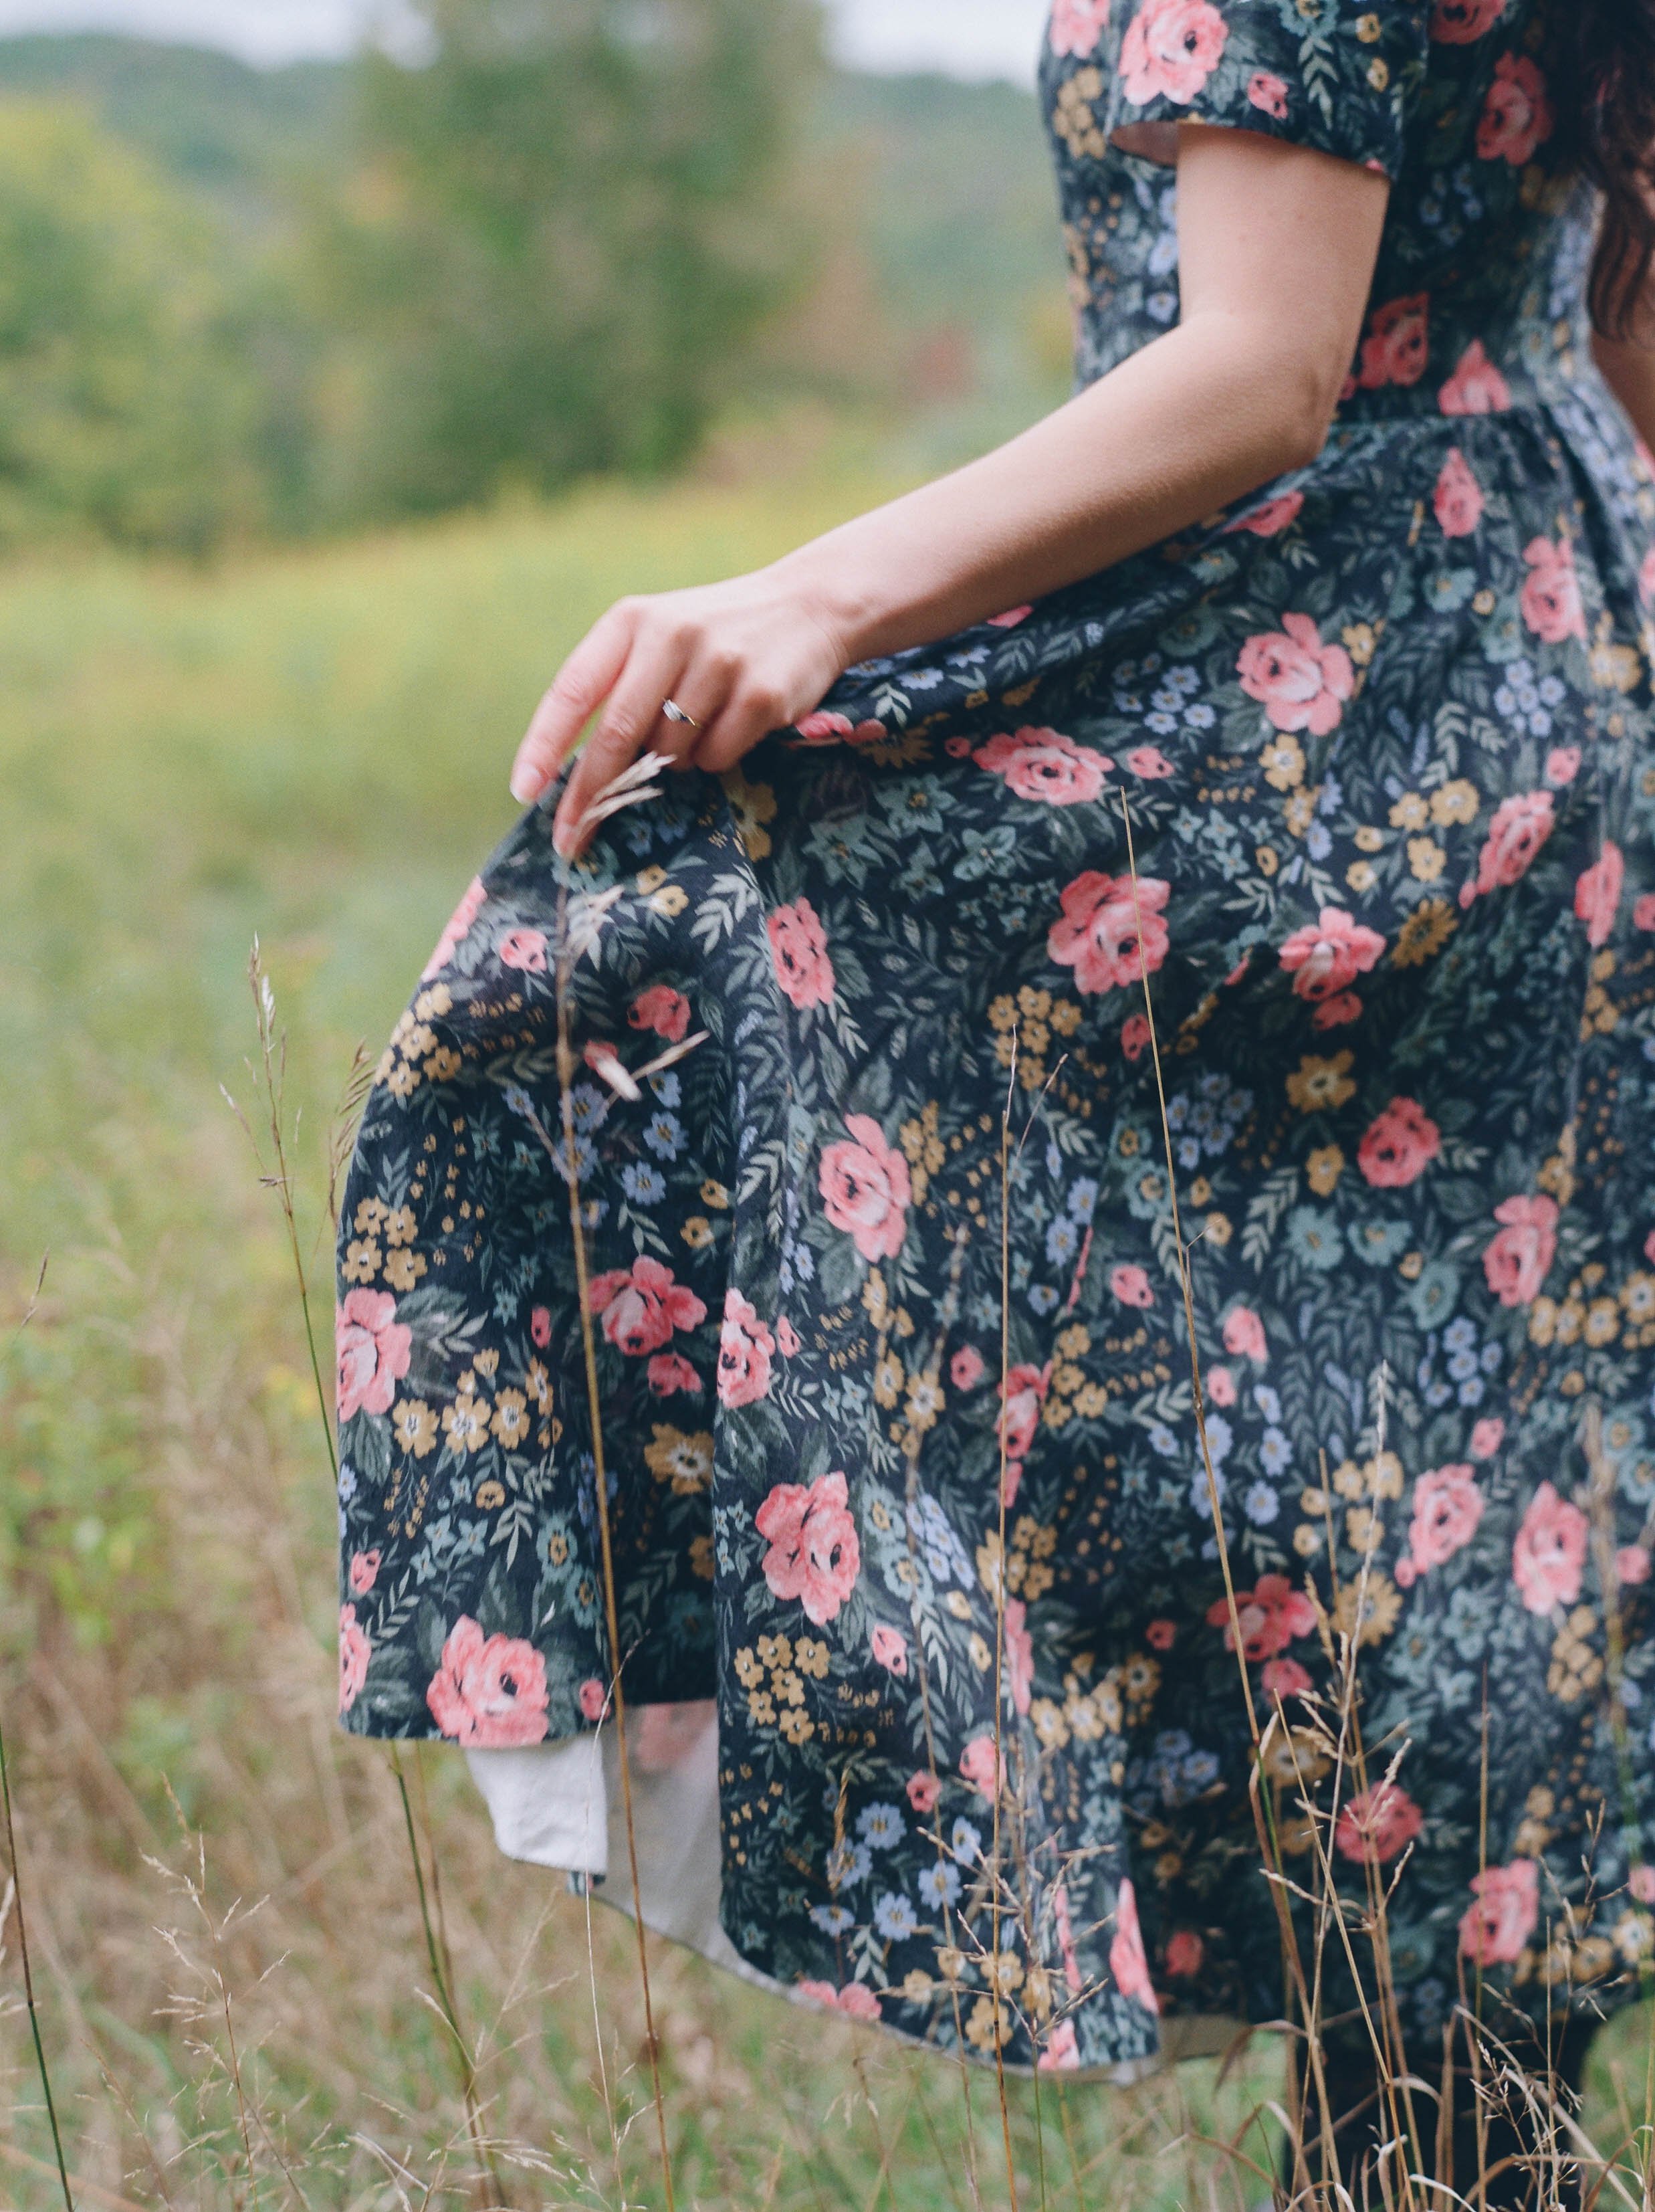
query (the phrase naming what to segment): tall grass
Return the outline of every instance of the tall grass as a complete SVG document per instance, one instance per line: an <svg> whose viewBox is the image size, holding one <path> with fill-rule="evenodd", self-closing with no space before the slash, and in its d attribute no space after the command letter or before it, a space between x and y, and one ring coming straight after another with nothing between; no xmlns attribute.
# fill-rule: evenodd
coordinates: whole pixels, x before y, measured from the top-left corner
<svg viewBox="0 0 1655 2212"><path fill-rule="evenodd" d="M0 2161L16 2205L225 2207L666 2207L663 2144L679 2204L750 2209L1252 2206L1270 2195L1285 2118L1282 2045L1258 2038L1226 2069L1192 2064L1128 2094L974 2075L777 2004L651 1941L647 2005L627 1925L499 1858L458 1759L434 1749L389 1757L333 1727L333 1505L295 1262L324 1303L336 1154L328 1128L358 1040L382 1036L476 857L510 817L503 778L512 738L558 654L617 592L746 566L888 488L827 482L798 494L610 495L200 578L112 562L12 571L0 604L0 1688L37 2025L64 2148L60 2179L10 1912L0 1918ZM1606 2040L1588 2132L1610 2144L1649 2135L1647 2019L1632 2014ZM1280 1713L1259 1716L1261 1849L1295 1792L1272 1755ZM1324 1715L1316 1756L1364 1774L1355 1697ZM1430 2112L1392 2072L1398 2132L1429 2167ZM271 1200L218 1092L222 1083L258 1128ZM256 930L272 997L248 1020L244 961ZM1430 2201L1401 2169L1375 2182L1375 2203ZM1315 1959L1299 1962L1300 2037L1315 2026ZM1373 1942L1374 1931L1325 1914L1325 1942ZM19 1331L47 1247L53 1264L29 1327Z"/></svg>

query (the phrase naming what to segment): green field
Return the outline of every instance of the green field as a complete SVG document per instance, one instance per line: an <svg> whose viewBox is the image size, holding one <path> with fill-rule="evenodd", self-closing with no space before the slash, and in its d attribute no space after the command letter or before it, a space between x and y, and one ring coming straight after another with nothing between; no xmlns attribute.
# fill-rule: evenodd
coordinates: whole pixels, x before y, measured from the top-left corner
<svg viewBox="0 0 1655 2212"><path fill-rule="evenodd" d="M783 492L588 493L567 503L200 574L103 560L8 571L0 598L0 1702L11 1760L31 1956L70 2162L86 2205L595 2207L664 2203L653 2155L635 1961L621 1922L497 1859L458 1761L437 1750L407 1765L415 1812L433 1844L440 1916L499 2186L477 2185L449 2034L437 2014L401 1803L386 1753L334 1729L332 1503L281 1216L218 1086L258 1115L246 958L258 933L286 1035L304 1255L326 1291L325 1131L359 1038L378 1045L461 887L512 813L504 780L526 713L563 652L614 596L749 566L890 488L837 479ZM714 2208L1001 2207L1011 2200L991 2079L975 2081L970 2120L959 2071L779 2005L658 1947L652 1954L678 2204ZM1211 2067L1188 2067L1138 2092L1013 2093L1010 2114L1020 2205L1252 2205L1269 2194L1263 2175L1201 2141L1240 2130L1279 2071L1267 2047L1216 2089ZM60 2201L18 1981L17 1920L0 1915L0 2202L40 2208ZM1640 2081L1636 2021L1616 2033ZM38 1310L22 1324L43 1255L51 1255Z"/></svg>

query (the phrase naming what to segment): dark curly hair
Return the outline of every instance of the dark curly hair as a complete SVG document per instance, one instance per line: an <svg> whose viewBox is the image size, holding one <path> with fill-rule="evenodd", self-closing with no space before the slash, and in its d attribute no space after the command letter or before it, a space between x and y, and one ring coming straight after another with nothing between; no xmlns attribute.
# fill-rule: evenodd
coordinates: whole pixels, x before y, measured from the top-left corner
<svg viewBox="0 0 1655 2212"><path fill-rule="evenodd" d="M1561 44L1560 108L1577 164L1603 196L1603 225L1590 279L1589 302L1593 325L1606 337L1628 338L1638 325L1646 279L1655 259L1655 0L1561 0L1554 21Z"/></svg>

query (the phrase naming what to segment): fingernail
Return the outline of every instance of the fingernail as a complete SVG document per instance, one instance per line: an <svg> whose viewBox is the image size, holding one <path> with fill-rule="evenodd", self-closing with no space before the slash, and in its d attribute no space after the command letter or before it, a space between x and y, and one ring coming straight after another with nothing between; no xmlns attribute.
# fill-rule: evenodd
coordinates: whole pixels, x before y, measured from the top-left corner
<svg viewBox="0 0 1655 2212"><path fill-rule="evenodd" d="M510 782L512 796L521 805L528 805L537 799L544 787L542 779L530 769L525 766L514 769Z"/></svg>
<svg viewBox="0 0 1655 2212"><path fill-rule="evenodd" d="M554 826L553 842L555 851L559 857L567 860L573 857L575 838L573 827L559 820Z"/></svg>

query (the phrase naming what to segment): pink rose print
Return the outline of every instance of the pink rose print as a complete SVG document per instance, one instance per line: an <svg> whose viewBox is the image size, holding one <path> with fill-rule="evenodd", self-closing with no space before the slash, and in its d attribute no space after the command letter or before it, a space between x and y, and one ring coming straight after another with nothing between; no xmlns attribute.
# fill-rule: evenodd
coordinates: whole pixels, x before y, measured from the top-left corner
<svg viewBox="0 0 1655 2212"><path fill-rule="evenodd" d="M1226 533L1246 531L1263 538L1271 537L1285 530L1295 520L1304 504L1304 493L1295 489L1264 502L1226 526Z"/></svg>
<svg viewBox="0 0 1655 2212"><path fill-rule="evenodd" d="M1312 1026L1319 1030L1325 1030L1349 1024L1359 1018L1363 1012L1362 1002L1355 994L1346 992L1316 1004L1312 1016Z"/></svg>
<svg viewBox="0 0 1655 2212"><path fill-rule="evenodd" d="M1152 1032L1148 1018L1142 1013L1133 1013L1123 1024L1120 1034L1120 1042L1124 1054L1130 1061L1136 1062L1149 1044Z"/></svg>
<svg viewBox="0 0 1655 2212"><path fill-rule="evenodd" d="M1594 948L1601 947L1610 936L1622 896L1625 872L1622 853L1614 842L1605 838L1600 859L1585 870L1577 880L1573 908L1576 917L1585 923L1588 944Z"/></svg>
<svg viewBox="0 0 1655 2212"><path fill-rule="evenodd" d="M1363 389L1373 390L1390 386L1409 387L1418 383L1423 373L1428 353L1428 294L1419 294L1390 301L1374 310L1368 321L1360 350L1356 382Z"/></svg>
<svg viewBox="0 0 1655 2212"><path fill-rule="evenodd" d="M795 1986L797 1993L853 2020L869 2023L882 2018L879 1996L865 1984L853 1982L836 1990L833 1984L822 1981L800 1980Z"/></svg>
<svg viewBox="0 0 1655 2212"><path fill-rule="evenodd" d="M608 1271L593 1279L590 1285L591 1304L607 1340L627 1356L639 1357L656 1351L669 1342L675 1330L693 1330L706 1318L705 1303L686 1286L676 1283L671 1270L653 1258L640 1257L629 1269Z"/></svg>
<svg viewBox="0 0 1655 2212"><path fill-rule="evenodd" d="M1269 1697L1285 1700L1288 1697L1304 1693L1312 1688L1312 1680L1306 1669L1298 1662L1291 1658L1276 1657L1264 1662L1261 1675L1263 1688Z"/></svg>
<svg viewBox="0 0 1655 2212"><path fill-rule="evenodd" d="M375 1584L382 1558L381 1551L377 1547L366 1552L358 1551L352 1555L348 1570L348 1584L353 1596L361 1596L371 1592Z"/></svg>
<svg viewBox="0 0 1655 2212"><path fill-rule="evenodd" d="M1484 1416L1474 1425L1470 1442L1470 1449L1473 1458L1481 1461L1493 1457L1499 1450L1505 1437L1505 1423L1500 1417Z"/></svg>
<svg viewBox="0 0 1655 2212"><path fill-rule="evenodd" d="M1092 52L1109 20L1110 0L1057 0L1049 23L1049 45L1055 55L1082 57Z"/></svg>
<svg viewBox="0 0 1655 2212"><path fill-rule="evenodd" d="M766 921L777 982L784 994L799 1011L833 1002L836 981L821 924L809 900L802 897L796 903L778 907Z"/></svg>
<svg viewBox="0 0 1655 2212"><path fill-rule="evenodd" d="M1637 898L1633 908L1633 921L1634 928L1645 932L1655 931L1655 894L1645 894Z"/></svg>
<svg viewBox="0 0 1655 2212"><path fill-rule="evenodd" d="M1024 727L1009 735L1003 732L993 736L971 756L980 768L1003 779L1008 789L1019 797L1056 805L1066 805L1094 801L1104 788L1104 777L1113 764L1108 757L1077 744L1073 738L1050 728Z"/></svg>
<svg viewBox="0 0 1655 2212"><path fill-rule="evenodd" d="M1059 2072L1078 2069L1081 2062L1076 2033L1073 2021L1065 2019L1052 2028L1046 2039L1036 2062L1037 2071Z"/></svg>
<svg viewBox="0 0 1655 2212"><path fill-rule="evenodd" d="M451 917L421 975L421 981L429 981L448 964L457 949L467 936L487 897L486 890L480 878L474 878Z"/></svg>
<svg viewBox="0 0 1655 2212"><path fill-rule="evenodd" d="M1238 1305L1227 1316L1222 1327L1222 1340L1225 1351L1234 1357L1246 1357L1261 1365L1266 1363L1268 1355L1265 1334L1262 1322L1255 1311L1243 1305Z"/></svg>
<svg viewBox="0 0 1655 2212"><path fill-rule="evenodd" d="M881 1624L873 1629L870 1638L870 1650L874 1661L898 1677L906 1676L908 1668L908 1650L906 1639L896 1628Z"/></svg>
<svg viewBox="0 0 1655 2212"><path fill-rule="evenodd" d="M1049 1386L1049 1367L1038 1369L1028 1364L1011 1366L1003 1389L1003 1403L1001 1425L1003 1447L1010 1459L1021 1461L1032 1447L1040 1419L1040 1409Z"/></svg>
<svg viewBox="0 0 1655 2212"><path fill-rule="evenodd" d="M1618 1548L1614 1554L1616 1580L1622 1585L1636 1585L1649 1579L1652 1562L1649 1551L1642 1545L1634 1545Z"/></svg>
<svg viewBox="0 0 1655 2212"><path fill-rule="evenodd" d="M1228 40L1228 26L1222 15L1205 0L1147 0L1127 29L1119 57L1125 99L1143 106L1160 97L1185 106L1195 100L1220 62Z"/></svg>
<svg viewBox="0 0 1655 2212"><path fill-rule="evenodd" d="M1556 787L1566 787L1573 781L1579 772L1581 761L1580 749L1577 746L1567 745L1552 748L1549 752L1543 767L1546 781Z"/></svg>
<svg viewBox="0 0 1655 2212"><path fill-rule="evenodd" d="M340 1304L336 1316L337 1415L341 1424L350 1421L360 1411L380 1415L391 1410L397 1382L408 1372L411 1356L412 1329L395 1321L396 1303L392 1295L358 1287L350 1291Z"/></svg>
<svg viewBox="0 0 1655 2212"><path fill-rule="evenodd" d="M1294 975L1294 990L1300 997L1317 1002L1344 992L1358 975L1370 972L1385 947L1384 936L1355 921L1347 911L1335 908L1323 908L1317 924L1302 926L1282 943L1279 956L1282 967Z"/></svg>
<svg viewBox="0 0 1655 2212"><path fill-rule="evenodd" d="M599 1678L588 1678L580 1683L578 1692L578 1700L583 1717L590 1722L596 1723L602 1718L608 1700L604 1685Z"/></svg>
<svg viewBox="0 0 1655 2212"><path fill-rule="evenodd" d="M628 1012L628 1022L634 1029L652 1030L673 1044L682 1041L688 1030L691 1010L689 1000L669 985L657 983L638 994Z"/></svg>
<svg viewBox="0 0 1655 2212"><path fill-rule="evenodd" d="M720 1334L717 1386L719 1402L732 1408L756 1402L767 1395L771 1380L771 1358L776 1346L771 1330L759 1318L754 1307L732 1286L727 1289Z"/></svg>
<svg viewBox="0 0 1655 2212"><path fill-rule="evenodd" d="M755 1527L769 1545L761 1568L770 1591L779 1601L801 1601L806 1617L819 1628L834 1620L855 1587L860 1567L859 1540L849 1508L846 1477L840 1470L821 1476L808 1486L783 1483L773 1487L755 1515Z"/></svg>
<svg viewBox="0 0 1655 2212"><path fill-rule="evenodd" d="M463 1615L448 1635L437 1671L427 1690L427 1705L444 1736L476 1748L517 1748L544 1741L549 1729L544 1660L530 1642L498 1634L486 1638L477 1620Z"/></svg>
<svg viewBox="0 0 1655 2212"><path fill-rule="evenodd" d="M1237 1401L1237 1386L1233 1372L1228 1367L1220 1364L1209 1370L1205 1378L1206 1396L1213 1403L1222 1407L1233 1407Z"/></svg>
<svg viewBox="0 0 1655 2212"><path fill-rule="evenodd" d="M1486 1868L1472 1878L1470 1885L1474 1899L1459 1923L1459 1947L1462 1954L1479 1966L1512 1963L1518 1958L1538 1919L1537 1866L1533 1859L1518 1858L1506 1865Z"/></svg>
<svg viewBox="0 0 1655 2212"><path fill-rule="evenodd" d="M1026 1605L1021 1599L1009 1599L1003 1608L1004 1645L1006 1674L1015 1711L1025 1717L1031 1708L1034 1662L1032 1638L1026 1624Z"/></svg>
<svg viewBox="0 0 1655 2212"><path fill-rule="evenodd" d="M1482 1515L1484 1500L1469 1463L1455 1463L1423 1473L1416 1483L1409 1534L1409 1559L1416 1577L1444 1563L1470 1541Z"/></svg>
<svg viewBox="0 0 1655 2212"><path fill-rule="evenodd" d="M989 625L1003 629L1018 626L1033 611L1032 605L1026 602L986 618ZM1106 21L1107 7L1103 9L1104 18Z"/></svg>
<svg viewBox="0 0 1655 2212"><path fill-rule="evenodd" d="M1335 1830L1336 1846L1347 1860L1358 1863L1384 1863L1393 1858L1422 1832L1424 1823L1421 1808L1396 1782L1383 1780L1351 1797L1342 1809Z"/></svg>
<svg viewBox="0 0 1655 2212"><path fill-rule="evenodd" d="M1354 694L1355 672L1343 645L1323 646L1316 623L1306 615L1284 614L1282 632L1257 634L1247 640L1237 661L1242 691L1264 705L1270 725L1282 732L1328 735L1340 722L1344 704Z"/></svg>
<svg viewBox="0 0 1655 2212"><path fill-rule="evenodd" d="M776 1327L777 1346L783 1357L790 1358L797 1356L801 1348L801 1340L793 1325L786 1316L779 1317Z"/></svg>
<svg viewBox="0 0 1655 2212"><path fill-rule="evenodd" d="M504 966L523 972L538 974L546 971L546 939L543 932L530 928L516 928L507 933L498 946L498 957Z"/></svg>
<svg viewBox="0 0 1655 2212"><path fill-rule="evenodd" d="M1123 1263L1112 1269L1109 1279L1110 1292L1122 1304L1132 1307L1147 1309L1155 1304L1154 1293L1144 1268L1134 1263Z"/></svg>
<svg viewBox="0 0 1655 2212"><path fill-rule="evenodd" d="M1151 1982L1136 1904L1135 1892L1130 1878L1121 1880L1115 1915L1115 1930L1109 1950L1110 1972L1120 1995L1139 2003L1152 2013L1158 2013L1159 2003Z"/></svg>
<svg viewBox="0 0 1655 2212"><path fill-rule="evenodd" d="M1366 1132L1358 1147L1358 1165L1367 1183L1376 1188L1401 1188L1413 1182L1440 1151L1440 1133L1437 1125L1413 1099L1399 1097L1393 1099Z"/></svg>
<svg viewBox="0 0 1655 2212"><path fill-rule="evenodd" d="M660 1353L651 1358L646 1371L647 1386L657 1396L667 1396L681 1391L699 1395L702 1388L700 1378L689 1362L676 1353Z"/></svg>
<svg viewBox="0 0 1655 2212"><path fill-rule="evenodd" d="M549 1345L551 1332L551 1317L549 1309L543 1305L532 1309L530 1317L530 1334L532 1342L539 1348L544 1349Z"/></svg>
<svg viewBox="0 0 1655 2212"><path fill-rule="evenodd" d="M342 1716L350 1711L365 1683L372 1654L369 1638L359 1624L355 1606L348 1604L342 1607L339 1618L339 1672L338 1709Z"/></svg>
<svg viewBox="0 0 1655 2212"><path fill-rule="evenodd" d="M1546 642L1555 644L1573 637L1584 642L1587 634L1571 543L1566 538L1555 542L1537 537L1525 548L1524 558L1531 571L1521 594L1520 605L1525 623Z"/></svg>
<svg viewBox="0 0 1655 2212"><path fill-rule="evenodd" d="M900 1152L888 1145L877 1121L867 1115L856 1115L845 1117L851 1141L840 1140L825 1147L819 1169L819 1187L828 1219L835 1227L851 1235L860 1256L870 1262L896 1256L904 1243L912 1188L907 1162Z"/></svg>
<svg viewBox="0 0 1655 2212"><path fill-rule="evenodd" d="M1486 506L1482 489L1458 447L1451 448L1439 476L1434 496L1434 508L1439 526L1446 538L1458 538L1473 534L1481 520Z"/></svg>
<svg viewBox="0 0 1655 2212"><path fill-rule="evenodd" d="M995 1792L999 1770L994 1739L991 1735L984 1735L973 1739L967 1746L961 1757L960 1770L962 1776L983 1797L991 1801Z"/></svg>
<svg viewBox="0 0 1655 2212"><path fill-rule="evenodd" d="M1479 416L1504 410L1511 405L1510 388L1501 372L1489 362L1482 340L1474 340L1462 355L1452 374L1439 392L1439 406L1443 415L1450 416Z"/></svg>
<svg viewBox="0 0 1655 2212"><path fill-rule="evenodd" d="M1145 1628L1145 1639L1151 1648L1159 1651L1164 1651L1172 1648L1176 1639L1178 1624L1170 1619L1162 1618L1151 1620Z"/></svg>
<svg viewBox="0 0 1655 2212"><path fill-rule="evenodd" d="M1558 1208L1555 1200L1545 1195L1513 1195L1494 1208L1494 1218L1504 1224L1485 1249L1482 1263L1489 1288L1506 1307L1531 1304L1538 1294L1555 1254Z"/></svg>
<svg viewBox="0 0 1655 2212"><path fill-rule="evenodd" d="M846 716L819 708L803 717L793 726L798 736L808 744L817 745L841 742L864 744L882 741L887 734L884 726L877 720L867 720L853 726Z"/></svg>
<svg viewBox="0 0 1655 2212"><path fill-rule="evenodd" d="M1251 1662L1274 1657L1294 1638L1308 1634L1315 1627L1316 1616L1313 1606L1303 1592L1294 1588L1284 1573L1274 1572L1262 1576L1252 1593L1237 1592L1237 1616L1240 1623L1244 1657ZM1231 1623L1228 1598L1214 1601L1206 1615L1209 1625L1223 1627L1225 1649L1234 1650L1234 1630Z"/></svg>
<svg viewBox="0 0 1655 2212"><path fill-rule="evenodd" d="M1270 72L1258 71L1250 77L1246 89L1246 95L1250 104L1276 120L1285 120L1288 113L1288 87L1280 76Z"/></svg>
<svg viewBox="0 0 1655 2212"><path fill-rule="evenodd" d="M1587 1516L1579 1508L1561 1498L1548 1480L1537 1486L1513 1544L1513 1578L1525 1609L1538 1615L1549 1614L1556 1605L1573 1605L1579 1595L1588 1537Z"/></svg>
<svg viewBox="0 0 1655 2212"><path fill-rule="evenodd" d="M1476 144L1478 156L1484 160L1503 159L1513 167L1521 167L1531 160L1537 147L1553 136L1555 118L1543 73L1530 57L1507 52L1499 58L1478 125Z"/></svg>
<svg viewBox="0 0 1655 2212"><path fill-rule="evenodd" d="M1138 981L1161 969L1168 951L1168 933L1162 915L1170 894L1170 884L1155 878L1117 878L1089 870L1072 880L1061 894L1062 919L1052 925L1047 939L1048 956L1055 964L1073 968L1077 989L1083 994L1098 993Z"/></svg>
<svg viewBox="0 0 1655 2212"><path fill-rule="evenodd" d="M1204 1961L1204 1941L1197 1932L1189 1929L1176 1929L1168 1938L1166 1948L1166 1972L1170 1978L1186 1978L1198 1974Z"/></svg>
<svg viewBox="0 0 1655 2212"><path fill-rule="evenodd" d="M940 1799L941 1785L939 1778L929 1772L917 1771L909 1778L905 1792L912 1808L923 1816L933 1811Z"/></svg>
<svg viewBox="0 0 1655 2212"><path fill-rule="evenodd" d="M1540 791L1513 795L1502 801L1490 822L1488 835L1480 854L1474 893L1485 894L1498 887L1511 887L1526 872L1555 825L1554 801L1550 792Z"/></svg>
<svg viewBox="0 0 1655 2212"><path fill-rule="evenodd" d="M1125 764L1131 773L1145 780L1162 780L1171 777L1174 772L1173 764L1156 748L1147 744L1136 747L1125 756Z"/></svg>
<svg viewBox="0 0 1655 2212"><path fill-rule="evenodd" d="M957 1389L967 1391L974 1389L981 1381L986 1370L981 1354L974 1346L964 1346L955 1352L950 1362L950 1379Z"/></svg>
<svg viewBox="0 0 1655 2212"><path fill-rule="evenodd" d="M1471 44L1482 37L1500 21L1505 10L1506 0L1435 0L1430 27L1430 37L1435 42L1449 44Z"/></svg>

